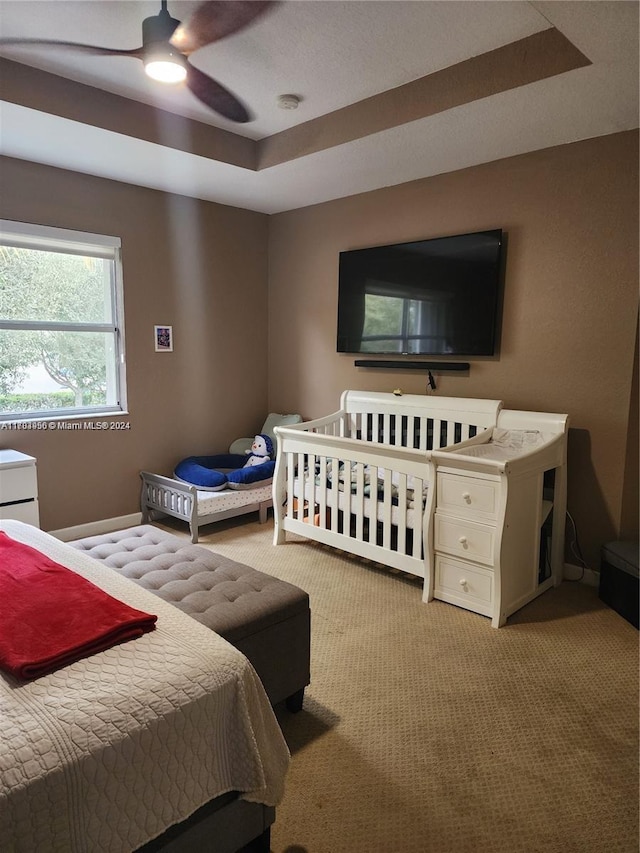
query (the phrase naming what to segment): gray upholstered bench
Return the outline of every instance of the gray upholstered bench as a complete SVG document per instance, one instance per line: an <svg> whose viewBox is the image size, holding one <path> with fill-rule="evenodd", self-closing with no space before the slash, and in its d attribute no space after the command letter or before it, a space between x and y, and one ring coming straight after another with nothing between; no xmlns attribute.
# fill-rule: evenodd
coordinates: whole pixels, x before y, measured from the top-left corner
<svg viewBox="0 0 640 853"><path fill-rule="evenodd" d="M304 690L310 679L310 614L308 594L295 586L219 555L201 546L189 544L177 537L149 525L142 526L74 541L67 544L83 551L182 610L228 640L248 657L261 679L272 705L285 700L290 711L298 711L302 706Z"/></svg>

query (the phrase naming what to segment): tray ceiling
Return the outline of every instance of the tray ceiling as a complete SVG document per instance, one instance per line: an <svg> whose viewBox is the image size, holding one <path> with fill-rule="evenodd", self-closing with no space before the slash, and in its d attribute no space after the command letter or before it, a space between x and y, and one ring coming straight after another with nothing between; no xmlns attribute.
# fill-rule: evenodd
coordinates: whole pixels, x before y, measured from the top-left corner
<svg viewBox="0 0 640 853"><path fill-rule="evenodd" d="M206 109L183 87L166 88L147 79L139 60L121 57L93 57L58 48L0 47L0 153L15 157L270 213L300 207L556 145L638 127L638 2L623 0L608 2L405 2L401 0L280 2L245 30L193 53L192 62L236 93L254 113L254 121L237 126ZM49 38L127 49L139 46L141 19L159 12L159 2L1 0L0 38ZM184 21L199 3L169 2L169 13ZM287 92L300 97L298 110L280 110L276 99Z"/></svg>

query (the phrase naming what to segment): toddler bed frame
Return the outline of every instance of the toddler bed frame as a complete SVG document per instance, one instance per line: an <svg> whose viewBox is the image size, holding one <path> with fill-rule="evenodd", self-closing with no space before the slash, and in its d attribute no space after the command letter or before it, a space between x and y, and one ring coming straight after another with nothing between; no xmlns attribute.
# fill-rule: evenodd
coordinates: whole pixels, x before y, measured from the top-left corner
<svg viewBox="0 0 640 853"><path fill-rule="evenodd" d="M171 516L188 522L193 545L198 542L199 527L228 518L257 511L260 523L266 523L268 508L272 506L272 485L259 485L255 488L239 490L205 491L194 486L169 477L142 471L141 508L142 524L146 524L158 514Z"/></svg>
<svg viewBox="0 0 640 853"><path fill-rule="evenodd" d="M340 409L327 417L276 429L277 451L273 485L275 546L285 542L287 531L424 578L424 602L437 598L491 617L493 627L500 627L511 613L562 579L566 499L566 415L503 411L502 401L351 391L343 392ZM526 433L535 444L525 444L521 450L503 449L499 440L509 430L521 437Z"/></svg>

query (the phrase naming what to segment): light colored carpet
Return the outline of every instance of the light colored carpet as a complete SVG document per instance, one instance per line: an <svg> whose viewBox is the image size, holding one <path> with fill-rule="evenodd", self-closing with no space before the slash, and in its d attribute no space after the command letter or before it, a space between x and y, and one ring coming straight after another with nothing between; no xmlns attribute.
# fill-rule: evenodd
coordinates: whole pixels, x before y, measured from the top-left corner
<svg viewBox="0 0 640 853"><path fill-rule="evenodd" d="M278 715L293 756L286 794L272 831L273 853L581 853L638 853L638 631L598 600L595 590L571 582L548 592L509 619L506 626L495 631L488 619L441 602L422 604L420 581L292 536L285 546L271 546L272 525L237 520L205 528L200 544L306 589L310 595L312 615L312 678L302 713ZM184 535L184 525L170 522L164 528Z"/></svg>

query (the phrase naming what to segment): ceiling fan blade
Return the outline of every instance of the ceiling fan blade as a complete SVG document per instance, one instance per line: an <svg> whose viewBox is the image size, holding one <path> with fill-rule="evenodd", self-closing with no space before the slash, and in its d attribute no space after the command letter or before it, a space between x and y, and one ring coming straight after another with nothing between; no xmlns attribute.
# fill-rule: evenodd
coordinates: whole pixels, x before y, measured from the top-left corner
<svg viewBox="0 0 640 853"><path fill-rule="evenodd" d="M235 0L231 3L226 0L209 0L199 6L186 22L180 24L170 39L171 44L187 55L202 47L217 41L244 28L271 6L275 5L274 0Z"/></svg>
<svg viewBox="0 0 640 853"><path fill-rule="evenodd" d="M224 117L238 123L244 123L251 120L252 116L241 102L229 91L216 81L187 62L187 72L186 85L195 96L206 105Z"/></svg>
<svg viewBox="0 0 640 853"><path fill-rule="evenodd" d="M96 55L125 56L132 56L138 58L143 57L143 47L130 50L120 50L80 43L31 38L7 38L5 39L0 39L0 48L7 47L35 46L72 48L85 53Z"/></svg>

